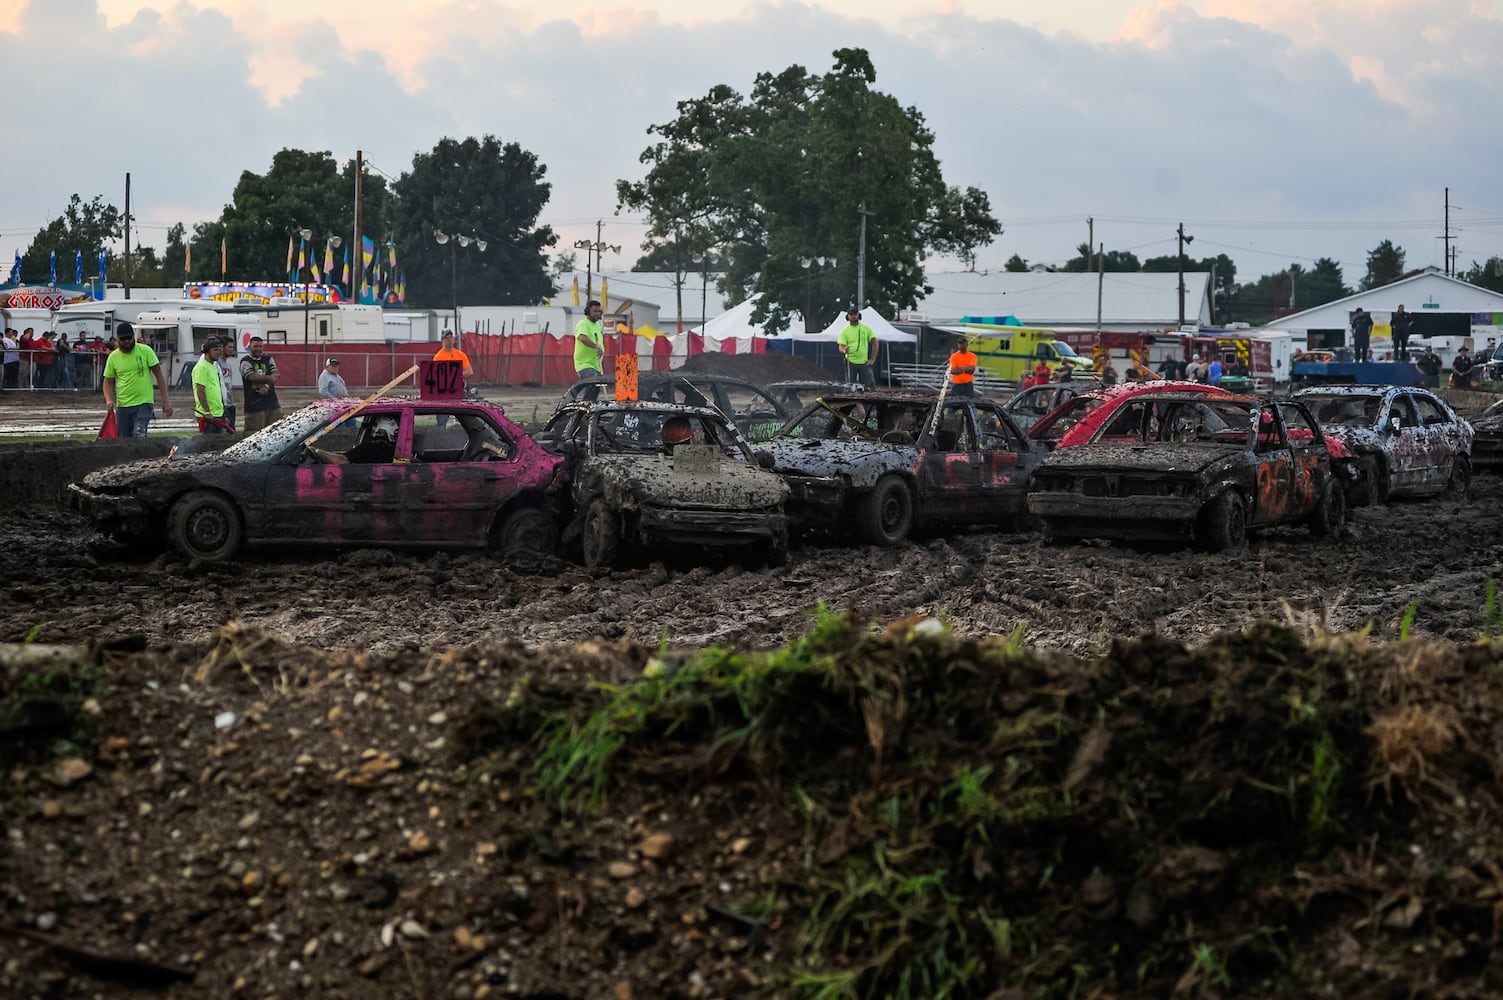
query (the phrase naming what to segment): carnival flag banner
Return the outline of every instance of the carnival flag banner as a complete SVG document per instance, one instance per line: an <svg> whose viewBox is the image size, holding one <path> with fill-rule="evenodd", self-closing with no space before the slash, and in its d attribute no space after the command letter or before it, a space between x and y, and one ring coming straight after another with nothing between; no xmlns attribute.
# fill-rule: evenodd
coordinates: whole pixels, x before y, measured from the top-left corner
<svg viewBox="0 0 1503 1000"><path fill-rule="evenodd" d="M14 263L10 279L12 283L19 284L20 280L21 268L22 261L20 251L16 249Z"/></svg>
<svg viewBox="0 0 1503 1000"><path fill-rule="evenodd" d="M50 252L50 259L49 284L55 286L56 284L56 261L57 255L55 249Z"/></svg>
<svg viewBox="0 0 1503 1000"><path fill-rule="evenodd" d="M97 300L103 300L106 294L107 254L105 250L101 249L99 255L98 261L99 265L99 280L95 295ZM19 268L19 257L17 264Z"/></svg>
<svg viewBox="0 0 1503 1000"><path fill-rule="evenodd" d="M334 260L334 254L332 240L326 240L326 250L324 260L324 273L326 281L332 281L335 269Z"/></svg>
<svg viewBox="0 0 1503 1000"><path fill-rule="evenodd" d="M294 249L294 241L292 236L289 236L289 240L285 273L288 275L289 280L295 281L296 277L292 272L292 268Z"/></svg>
<svg viewBox="0 0 1503 1000"><path fill-rule="evenodd" d="M75 250L75 284L79 285L83 285L83 259L81 250Z"/></svg>
<svg viewBox="0 0 1503 1000"><path fill-rule="evenodd" d="M227 237L222 237L221 244L221 277L224 278L227 273Z"/></svg>

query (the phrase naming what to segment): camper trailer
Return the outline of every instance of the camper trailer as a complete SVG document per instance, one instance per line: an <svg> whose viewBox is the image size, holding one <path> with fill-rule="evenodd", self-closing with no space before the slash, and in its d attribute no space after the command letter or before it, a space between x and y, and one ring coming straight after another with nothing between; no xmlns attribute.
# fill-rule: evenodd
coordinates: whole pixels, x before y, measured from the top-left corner
<svg viewBox="0 0 1503 1000"><path fill-rule="evenodd" d="M212 336L233 345L226 354L227 359L242 350L253 335L262 335L259 318L253 314L239 314L235 312L204 309L184 309L141 313L134 322L138 339L152 348L166 367L170 386L187 386L191 381L191 369L201 355L203 343ZM231 364L232 382L237 388L241 385L239 364Z"/></svg>

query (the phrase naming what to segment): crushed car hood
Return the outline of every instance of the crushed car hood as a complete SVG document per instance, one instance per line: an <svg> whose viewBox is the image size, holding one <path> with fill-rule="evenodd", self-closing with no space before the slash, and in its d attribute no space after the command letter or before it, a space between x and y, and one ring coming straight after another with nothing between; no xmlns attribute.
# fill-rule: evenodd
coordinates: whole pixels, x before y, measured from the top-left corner
<svg viewBox="0 0 1503 1000"><path fill-rule="evenodd" d="M155 484L162 482L164 477L173 474L190 474L205 467L224 464L228 461L218 452L209 452L185 457L145 459L107 467L92 472L83 481L88 488L108 490L124 488L149 481Z"/></svg>
<svg viewBox="0 0 1503 1000"><path fill-rule="evenodd" d="M788 488L778 476L761 468L727 460L702 471L675 470L673 457L664 455L612 456L590 458L579 475L580 481L600 479L611 492L636 498L639 502L652 505L735 510L759 509L777 505L786 500Z"/></svg>
<svg viewBox="0 0 1503 1000"><path fill-rule="evenodd" d="M1147 445L1111 442L1057 449L1043 462L1042 469L1065 471L1105 469L1121 472L1197 473L1219 462L1242 453L1240 446L1205 444L1194 445L1164 444Z"/></svg>
<svg viewBox="0 0 1503 1000"><path fill-rule="evenodd" d="M917 446L887 444L869 441L838 441L834 440L796 441L775 441L761 447L773 456L774 468L779 471L822 476L836 474L844 467L858 465L878 458L888 465L910 467L916 463L919 452Z"/></svg>

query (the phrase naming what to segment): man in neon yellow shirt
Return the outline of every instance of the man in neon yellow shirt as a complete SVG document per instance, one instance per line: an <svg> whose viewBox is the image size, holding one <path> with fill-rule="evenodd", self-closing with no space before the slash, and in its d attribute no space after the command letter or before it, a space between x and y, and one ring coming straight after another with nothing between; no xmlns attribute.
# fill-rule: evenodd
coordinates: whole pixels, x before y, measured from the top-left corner
<svg viewBox="0 0 1503 1000"><path fill-rule="evenodd" d="M586 304L585 317L576 324L575 331L574 365L577 378L581 380L601 376L603 369L603 310L600 301L591 300ZM590 386L582 394L582 398L592 400L598 398L599 386Z"/></svg>
<svg viewBox="0 0 1503 1000"><path fill-rule="evenodd" d="M847 312L848 325L840 331L837 342L840 351L846 358L847 363L853 367L856 380L868 388L875 388L875 362L879 348L873 330L862 322L860 311L854 308Z"/></svg>
<svg viewBox="0 0 1503 1000"><path fill-rule="evenodd" d="M115 336L118 347L110 352L105 363L102 384L107 410L115 414L118 436L123 437L146 437L153 414L154 392L157 387L161 392L164 416L171 417L174 411L169 399L167 381L157 356L149 346L136 343L134 330L129 322L119 322Z"/></svg>
<svg viewBox="0 0 1503 1000"><path fill-rule="evenodd" d="M195 364L192 374L195 408L199 432L212 434L233 432L224 418L224 408L221 377L218 363L222 355L222 344L218 338L210 337L203 343L201 359Z"/></svg>

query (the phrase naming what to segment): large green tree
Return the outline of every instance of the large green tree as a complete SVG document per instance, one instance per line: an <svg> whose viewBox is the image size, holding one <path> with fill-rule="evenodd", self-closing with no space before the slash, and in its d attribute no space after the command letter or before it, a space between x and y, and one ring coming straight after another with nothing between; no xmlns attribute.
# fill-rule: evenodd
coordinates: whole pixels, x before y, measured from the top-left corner
<svg viewBox="0 0 1503 1000"><path fill-rule="evenodd" d="M643 181L618 183L618 207L646 213L649 242L676 243L702 254L716 247L723 270L718 286L733 300L762 293L755 320L768 329L784 329L791 313L803 312L810 326L824 326L856 298L860 232L866 223L864 293L868 303L889 316L929 293L919 261L929 254L953 254L966 260L1001 232L984 191L947 186L932 148L934 139L920 112L873 88L877 73L864 49L839 49L831 72L817 77L796 64L776 74L758 74L748 99L724 84L713 87L704 97L678 102L678 118L647 130L661 139L640 156L649 169Z"/></svg>
<svg viewBox="0 0 1503 1000"><path fill-rule="evenodd" d="M72 284L76 275L75 253L81 251L84 258L84 276L98 278L98 251L109 246L123 235L123 218L120 211L97 196L85 204L76 192L62 214L40 229L22 256L21 279L28 284L45 284L50 278L52 253L56 253L58 283ZM7 278L14 261L5 261L4 268Z"/></svg>
<svg viewBox="0 0 1503 1000"><path fill-rule="evenodd" d="M1236 287L1236 265L1225 253L1214 256L1197 259L1186 256L1183 263L1184 270L1188 272L1209 273L1213 276L1212 301L1213 322L1219 324L1232 322L1233 304ZM1143 262L1142 271L1155 273L1178 273L1181 263L1177 256L1172 254L1148 258ZM1194 311L1187 303L1187 310Z"/></svg>
<svg viewBox="0 0 1503 1000"><path fill-rule="evenodd" d="M1470 269L1461 275L1462 279L1472 284L1498 292L1503 292L1503 257L1490 257L1483 265L1473 261Z"/></svg>
<svg viewBox="0 0 1503 1000"><path fill-rule="evenodd" d="M192 274L195 279L218 279L221 275L221 239L227 264L224 275L231 280L256 281L312 279L310 265L315 256L321 271L329 238L339 237L343 245L334 253L337 270L342 253L350 252L354 225L354 164L352 159L341 168L330 152L283 149L275 154L267 174L243 172L218 222L196 225L192 239ZM390 231L390 197L383 178L366 174L362 187L362 229L381 243ZM298 243L303 243L305 267L298 271ZM287 267L289 240L293 243L292 268ZM297 230L310 230L311 238L303 241ZM359 254L351 253L352 271Z"/></svg>
<svg viewBox="0 0 1503 1000"><path fill-rule="evenodd" d="M1360 286L1360 290L1368 290L1386 285L1398 280L1404 276L1405 268L1405 251L1401 248L1395 247L1391 241L1386 239L1367 254L1367 270Z"/></svg>
<svg viewBox="0 0 1503 1000"><path fill-rule="evenodd" d="M1320 258L1310 270L1296 263L1283 270L1235 287L1229 300L1226 322L1238 321L1259 325L1274 321L1277 317L1315 307L1351 295L1353 291L1346 286L1339 263L1331 258Z"/></svg>
<svg viewBox="0 0 1503 1000"><path fill-rule="evenodd" d="M448 307L452 304L533 304L554 293L547 252L558 240L551 227L538 225L538 219L552 188L544 179L546 169L531 152L488 135L481 139L442 138L430 152L415 155L412 168L394 183L393 225L400 262L407 279L408 303L430 307ZM444 244L436 242L435 233L456 237Z"/></svg>

